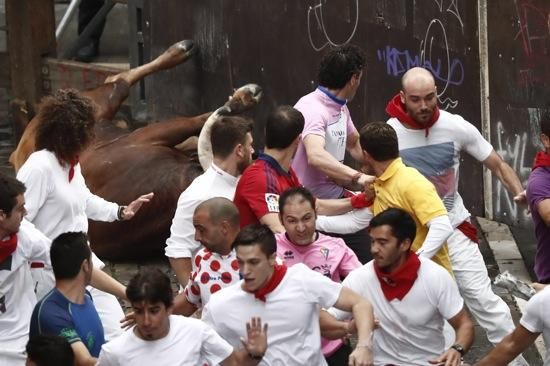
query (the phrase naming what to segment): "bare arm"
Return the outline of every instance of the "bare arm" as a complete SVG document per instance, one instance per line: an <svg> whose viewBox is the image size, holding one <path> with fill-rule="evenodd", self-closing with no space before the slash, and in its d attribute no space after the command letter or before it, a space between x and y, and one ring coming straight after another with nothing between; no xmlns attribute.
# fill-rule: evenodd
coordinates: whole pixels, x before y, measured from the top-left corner
<svg viewBox="0 0 550 366"><path fill-rule="evenodd" d="M277 213L267 213L267 214L261 217L259 221L263 224L267 225L274 234L280 233L284 233L286 231L284 227L281 223L279 216Z"/></svg>
<svg viewBox="0 0 550 366"><path fill-rule="evenodd" d="M345 311L352 312L355 322L357 330L358 338L357 346L350 356L350 365L373 365L372 341L372 337L374 329L374 315L372 305L365 299L347 287L343 287L341 291L338 299L334 305L335 308Z"/></svg>
<svg viewBox="0 0 550 366"><path fill-rule="evenodd" d="M362 149L360 145L359 133L355 130L353 134L347 136L347 141L346 145L347 150L352 156L356 161L361 163L363 160L363 154Z"/></svg>
<svg viewBox="0 0 550 366"><path fill-rule="evenodd" d="M536 209L541 218L547 226L550 226L550 199L545 199L541 201L536 205Z"/></svg>
<svg viewBox="0 0 550 366"><path fill-rule="evenodd" d="M90 282L91 286L97 289L111 294L118 298L122 299L126 299L126 287L103 271L98 268L94 268L92 272L91 280Z"/></svg>
<svg viewBox="0 0 550 366"><path fill-rule="evenodd" d="M340 184L350 184L352 179L357 172L356 170L349 167L335 159L330 153L325 150L325 138L321 136L312 134L306 136L303 141L307 156L308 163L322 172L334 181Z"/></svg>
<svg viewBox="0 0 550 366"><path fill-rule="evenodd" d="M79 341L71 344L71 347L74 353L75 359L75 366L95 366L97 362L96 358L92 357L83 342Z"/></svg>
<svg viewBox="0 0 550 366"><path fill-rule="evenodd" d="M171 266L175 273L179 283L182 287L186 286L190 276L192 268L191 258L173 258L169 257L169 261Z"/></svg>
<svg viewBox="0 0 550 366"><path fill-rule="evenodd" d="M348 198L344 198L340 199L316 199L315 204L316 202L316 207L315 207L317 214L331 216L336 215L340 215L348 212L352 210L353 208L351 204L351 200Z"/></svg>
<svg viewBox="0 0 550 366"><path fill-rule="evenodd" d="M503 366L507 365L530 345L535 341L539 334L540 333L533 333L529 331L520 324L516 328L513 332L504 338L496 347L492 349L490 353L477 363L474 365L479 366Z"/></svg>
<svg viewBox="0 0 550 366"><path fill-rule="evenodd" d="M483 163L491 172L497 176L500 181L505 187L508 192L514 196L519 196L523 192L523 188L519 179L515 171L493 150L490 154L489 157L484 160Z"/></svg>
<svg viewBox="0 0 550 366"><path fill-rule="evenodd" d="M471 346L474 339L474 326L466 310L463 308L460 312L448 321L455 330L456 335L456 339L455 343L460 344L466 353ZM433 364L440 364L444 362L444 366L460 366L462 356L457 350L450 348L437 359L429 362Z"/></svg>
<svg viewBox="0 0 550 366"><path fill-rule="evenodd" d="M352 333L352 329L350 327L350 321L342 321L338 320L333 316L325 310L321 310L320 315L320 325L321 333L322 337L332 340L340 339L349 335Z"/></svg>
<svg viewBox="0 0 550 366"><path fill-rule="evenodd" d="M191 304L183 292L176 295L174 299L174 304L172 314L177 315L182 315L188 317L192 315L197 311L197 307L192 303Z"/></svg>

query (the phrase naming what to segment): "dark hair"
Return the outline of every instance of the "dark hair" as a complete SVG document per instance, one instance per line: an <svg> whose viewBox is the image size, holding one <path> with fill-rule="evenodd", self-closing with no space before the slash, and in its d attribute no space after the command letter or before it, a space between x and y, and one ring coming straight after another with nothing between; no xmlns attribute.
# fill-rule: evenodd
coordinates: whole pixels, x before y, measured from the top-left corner
<svg viewBox="0 0 550 366"><path fill-rule="evenodd" d="M279 200L279 211L281 215L283 213L283 209L289 199L295 196L301 196L304 201L308 201L313 209L315 210L315 198L312 194L307 188L303 187L294 187L286 190L280 195Z"/></svg>
<svg viewBox="0 0 550 366"><path fill-rule="evenodd" d="M233 243L232 247L235 249L239 246L244 246L259 245L263 253L268 257L277 251L276 237L267 225L253 224L244 227L239 233Z"/></svg>
<svg viewBox="0 0 550 366"><path fill-rule="evenodd" d="M240 214L238 209L236 205L230 200L224 197L214 197L202 202L196 207L194 213L202 209L206 209L208 211L209 219L214 223L218 223L221 221L226 220L234 227L239 227L240 223Z"/></svg>
<svg viewBox="0 0 550 366"><path fill-rule="evenodd" d="M16 179L7 175L0 173L0 208L6 215L8 217L10 216L12 211L15 206L17 201L17 197L25 192L26 188L24 184Z"/></svg>
<svg viewBox="0 0 550 366"><path fill-rule="evenodd" d="M158 268L151 269L146 269L139 272L130 280L126 289L126 296L131 303L135 303L143 301L149 302L151 304L159 302L163 303L167 308L172 306L174 296L169 277Z"/></svg>
<svg viewBox="0 0 550 366"><path fill-rule="evenodd" d="M238 116L225 116L213 123L211 130L211 138L212 152L215 157L223 158L227 158L238 144L244 144L246 141L246 134L252 132L252 124L251 120Z"/></svg>
<svg viewBox="0 0 550 366"><path fill-rule="evenodd" d="M368 228L369 232L373 228L386 225L390 226L393 234L397 239L399 243L403 242L406 239L410 239L411 245L416 236L416 224L412 217L404 210L396 208L390 208L374 216L371 220Z"/></svg>
<svg viewBox="0 0 550 366"><path fill-rule="evenodd" d="M30 338L26 346L26 351L28 358L39 366L73 366L75 357L71 346L65 338L55 335L39 335L34 337Z"/></svg>
<svg viewBox="0 0 550 366"><path fill-rule="evenodd" d="M541 133L546 135L546 136L550 138L550 110L543 112L541 116L540 117L540 125Z"/></svg>
<svg viewBox="0 0 550 366"><path fill-rule="evenodd" d="M399 157L399 146L396 132L390 125L384 122L371 122L363 127L360 132L360 144L362 149L371 155L373 159L380 162L394 159Z"/></svg>
<svg viewBox="0 0 550 366"><path fill-rule="evenodd" d="M55 92L54 95L44 97L41 101L40 108L38 114L39 123L37 127L36 138L36 150L46 149L53 152L62 164L69 163L76 158L79 153L93 140L95 120L94 115L94 109L89 99L80 95L79 92L73 89L63 89Z"/></svg>
<svg viewBox="0 0 550 366"><path fill-rule="evenodd" d="M56 280L63 279L72 279L76 277L80 271L83 261L87 260L91 261L91 250L88 244L88 238L86 234L82 232L67 232L60 235L54 239L51 245L50 252L51 261L53 270Z"/></svg>
<svg viewBox="0 0 550 366"><path fill-rule="evenodd" d="M319 84L330 89L339 89L343 88L353 75L361 72L365 65L366 61L365 55L362 49L355 45L349 44L338 48L330 49L322 58L318 75Z"/></svg>
<svg viewBox="0 0 550 366"><path fill-rule="evenodd" d="M266 120L265 133L265 144L266 148L279 149L284 149L290 146L293 141L302 133L305 122L304 117L301 112L291 106L284 105L278 107L270 113Z"/></svg>

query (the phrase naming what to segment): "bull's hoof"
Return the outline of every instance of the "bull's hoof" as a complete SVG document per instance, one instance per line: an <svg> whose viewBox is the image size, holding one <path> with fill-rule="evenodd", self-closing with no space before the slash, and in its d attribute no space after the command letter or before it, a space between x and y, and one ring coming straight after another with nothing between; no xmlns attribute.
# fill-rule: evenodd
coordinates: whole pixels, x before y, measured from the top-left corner
<svg viewBox="0 0 550 366"><path fill-rule="evenodd" d="M171 68L185 61L194 55L198 52L198 46L191 40L183 40L172 45L162 54L154 61L157 65L158 69L166 69Z"/></svg>
<svg viewBox="0 0 550 366"><path fill-rule="evenodd" d="M260 100L262 96L262 89L259 85L255 84L246 84L235 91L233 95L225 105L230 108L231 112L236 113L240 113L244 111L249 109L257 104Z"/></svg>

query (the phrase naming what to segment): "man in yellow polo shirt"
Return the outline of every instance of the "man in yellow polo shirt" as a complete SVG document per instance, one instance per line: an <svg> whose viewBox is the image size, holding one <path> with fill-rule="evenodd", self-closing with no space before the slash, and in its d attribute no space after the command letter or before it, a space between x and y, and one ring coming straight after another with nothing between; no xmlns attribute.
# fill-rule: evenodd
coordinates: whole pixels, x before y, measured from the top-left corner
<svg viewBox="0 0 550 366"><path fill-rule="evenodd" d="M365 169L377 177L374 183L376 197L370 210L376 215L389 208L393 207L405 210L412 216L416 224L416 236L411 249L421 256L430 258L447 269L452 275L452 268L450 262L446 241L453 231L447 212L433 184L415 169L404 165L399 155L398 142L395 130L389 125L383 122L374 122L366 125L360 132L360 142L363 152Z"/></svg>
<svg viewBox="0 0 550 366"><path fill-rule="evenodd" d="M431 259L444 267L452 274L452 269L448 252L446 241L453 231L447 212L432 183L415 169L404 165L399 155L397 135L394 129L388 124L381 122L373 122L366 125L360 132L360 142L363 153L364 171L377 177L373 186L376 195L372 205L365 209L355 210L347 214L332 217L330 221L321 216L317 220L316 226L318 230L343 234L360 230L367 227L372 217L391 207L403 209L412 216L416 224L416 236L411 248L420 255Z"/></svg>

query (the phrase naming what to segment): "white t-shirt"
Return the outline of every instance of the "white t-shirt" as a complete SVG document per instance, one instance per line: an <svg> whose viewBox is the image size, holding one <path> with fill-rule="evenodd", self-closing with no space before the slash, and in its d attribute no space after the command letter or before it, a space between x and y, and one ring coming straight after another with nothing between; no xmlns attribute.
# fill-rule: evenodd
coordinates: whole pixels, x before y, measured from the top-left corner
<svg viewBox="0 0 550 366"><path fill-rule="evenodd" d="M23 220L17 236L17 246L15 251L5 260L0 265L0 353L7 350L23 352L27 343L31 316L35 305L37 301L30 273L29 261L39 261L50 265L49 250L51 241L27 221Z"/></svg>
<svg viewBox="0 0 550 366"><path fill-rule="evenodd" d="M202 202L215 197L224 197L233 200L237 184L239 178L231 175L220 169L212 163L211 167L202 174L193 180L186 190L182 192L178 200L177 207L172 223L170 237L166 240L165 256L172 258L191 258L197 251L201 247L200 243L194 240L194 236L195 230L193 226L192 220L195 208Z"/></svg>
<svg viewBox="0 0 550 366"><path fill-rule="evenodd" d="M548 351L550 351L550 286L548 286L537 294L528 302L526 311L520 320L520 324L532 333L542 333ZM543 366L550 366L550 352L547 353Z"/></svg>
<svg viewBox="0 0 550 366"><path fill-rule="evenodd" d="M43 233L52 240L62 233L69 232L88 232L88 219L109 222L116 220L119 206L115 203L109 202L91 193L86 184L81 172L80 164L75 165L73 178L70 183L68 179L69 166L62 167L53 152L45 150L33 152L17 174L17 179L24 183L26 187L25 197L27 213L26 218L30 221Z"/></svg>
<svg viewBox="0 0 550 366"><path fill-rule="evenodd" d="M226 340L234 347L241 347L240 337L246 337L246 323L253 317L261 317L263 323L268 323L268 347L265 355L260 365L281 366L302 366L306 365L325 366L326 362L321 352L319 318L320 307L329 308L335 304L339 296L342 286L319 273L311 270L302 264L296 264L289 268L280 284L270 293L266 297L266 302L256 299L253 294L246 292L242 289L242 281L234 285L225 288L213 295L203 311L203 321L210 325Z"/></svg>
<svg viewBox="0 0 550 366"><path fill-rule="evenodd" d="M98 361L99 366L124 366L128 365L137 366L141 365L146 366L197 366L201 365L200 360L205 357L218 363L229 357L233 351L233 347L223 339L209 326L197 319L174 315L170 315L170 330L166 337L153 341L147 341L140 338L135 334L133 328L127 331L122 335L103 345Z"/></svg>
<svg viewBox="0 0 550 366"><path fill-rule="evenodd" d="M396 130L399 143L400 155L407 166L414 167L433 183L449 214L451 224L455 228L470 216L458 191L459 168L460 162L460 153L464 150L481 163L489 156L493 149L489 142L485 140L477 128L460 116L441 110L439 119L429 130L428 138L424 129L420 130L410 129L406 127L395 118L388 119L388 123Z"/></svg>
<svg viewBox="0 0 550 366"><path fill-rule="evenodd" d="M460 296L456 283L445 269L428 259L420 257L421 264L416 282L407 294L402 300L395 299L390 302L386 300L374 270L372 261L360 268L351 272L344 281L343 285L351 289L367 299L372 303L375 317L380 320L380 327L374 331L374 365L380 365L393 364L427 366L429 360L435 359L444 352L444 344L443 329L444 319L450 319L459 313L463 307L463 300ZM349 319L351 314L333 308L328 311L339 319Z"/></svg>

